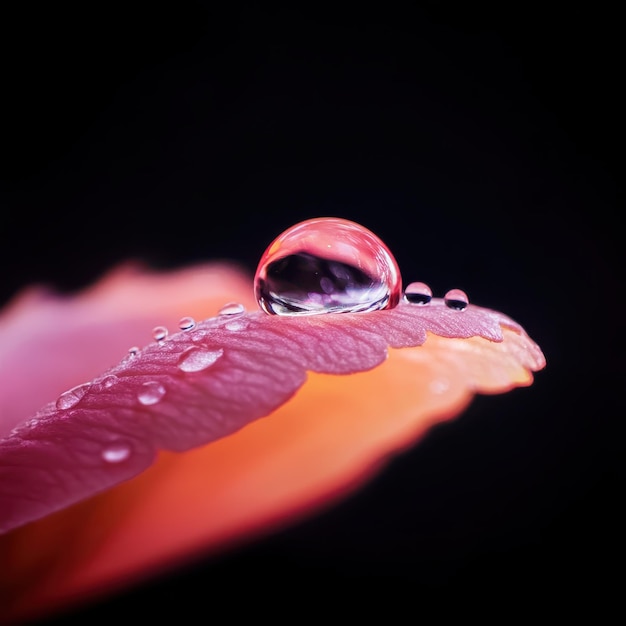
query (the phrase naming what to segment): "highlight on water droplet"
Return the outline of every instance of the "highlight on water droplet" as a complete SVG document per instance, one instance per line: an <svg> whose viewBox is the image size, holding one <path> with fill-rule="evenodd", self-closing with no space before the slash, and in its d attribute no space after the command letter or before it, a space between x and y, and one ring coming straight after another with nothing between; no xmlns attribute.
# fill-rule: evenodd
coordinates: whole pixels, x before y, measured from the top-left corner
<svg viewBox="0 0 626 626"><path fill-rule="evenodd" d="M82 399L89 389L92 384L88 382L74 387L62 393L56 400L56 408L61 410L70 408L76 405Z"/></svg>
<svg viewBox="0 0 626 626"><path fill-rule="evenodd" d="M430 304L432 297L432 292L429 286L422 282L412 282L405 288L404 295L404 299L408 302L414 304L423 305Z"/></svg>
<svg viewBox="0 0 626 626"><path fill-rule="evenodd" d="M451 289L446 293L444 297L444 301L447 306L452 309L461 311L465 309L469 304L469 299L466 293L459 289Z"/></svg>
<svg viewBox="0 0 626 626"><path fill-rule="evenodd" d="M245 308L243 304L235 302L230 302L221 307L218 313L221 316L229 316L240 315L245 312Z"/></svg>
<svg viewBox="0 0 626 626"><path fill-rule="evenodd" d="M184 316L186 317L182 317L179 321L179 328L184 331L186 330L190 330L194 328L196 324L196 322L194 318L189 316Z"/></svg>
<svg viewBox="0 0 626 626"><path fill-rule="evenodd" d="M398 304L401 293L401 277L397 262L388 248L374 233L357 223L339 218L313 218L299 223L286 230L271 243L263 254L256 271L254 282L255 296L262 310L270 314L285 315L360 312L391 308Z"/></svg>
<svg viewBox="0 0 626 626"><path fill-rule="evenodd" d="M165 388L160 382L153 381L143 383L140 390L137 395L137 397L140 403L147 406L156 404L162 399L166 392Z"/></svg>
<svg viewBox="0 0 626 626"><path fill-rule="evenodd" d="M109 443L102 451L102 459L108 463L114 464L122 462L128 459L131 453L131 448L130 444L120 441Z"/></svg>
<svg viewBox="0 0 626 626"><path fill-rule="evenodd" d="M156 326L152 332L153 338L158 342L162 342L167 338L168 334L168 329L163 326Z"/></svg>
<svg viewBox="0 0 626 626"><path fill-rule="evenodd" d="M128 351L128 356L130 357L134 357L140 352L140 348L137 346L132 346Z"/></svg>
<svg viewBox="0 0 626 626"><path fill-rule="evenodd" d="M184 372L197 372L205 370L211 366L223 355L224 351L222 348L214 350L198 347L190 347L181 356L177 367Z"/></svg>

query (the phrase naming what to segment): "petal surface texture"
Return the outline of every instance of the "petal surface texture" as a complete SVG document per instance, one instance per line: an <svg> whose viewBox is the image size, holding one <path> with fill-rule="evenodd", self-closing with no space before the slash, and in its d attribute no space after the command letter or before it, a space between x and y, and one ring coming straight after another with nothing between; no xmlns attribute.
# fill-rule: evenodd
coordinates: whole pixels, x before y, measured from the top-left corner
<svg viewBox="0 0 626 626"><path fill-rule="evenodd" d="M62 298L31 290L11 304L0 319L1 365L4 379L0 425L0 547L0 604L16 615L48 610L77 598L85 598L154 573L196 555L214 552L289 522L329 504L363 483L392 455L414 444L432 424L458 415L476 393L498 393L529 384L545 363L542 352L517 323L502 314L472 305L458 312L436 298L427 307L403 303L391 310L294 318L270 316L256 310L249 277L229 265L206 266L160 274L123 266L77 297ZM215 315L227 301L237 301L253 312ZM170 333L163 341L149 341L153 325L170 327ZM178 320L186 314L201 320L190 330L178 331ZM135 343L141 349L120 359Z"/></svg>

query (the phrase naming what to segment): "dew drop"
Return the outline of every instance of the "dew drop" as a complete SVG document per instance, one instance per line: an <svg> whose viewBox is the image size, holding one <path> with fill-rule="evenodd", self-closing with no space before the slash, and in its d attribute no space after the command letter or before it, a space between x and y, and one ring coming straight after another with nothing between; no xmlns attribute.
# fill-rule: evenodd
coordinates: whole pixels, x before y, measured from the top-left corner
<svg viewBox="0 0 626 626"><path fill-rule="evenodd" d="M84 383L62 393L56 400L56 408L61 410L70 408L78 404L87 392L91 385L91 383Z"/></svg>
<svg viewBox="0 0 626 626"><path fill-rule="evenodd" d="M158 342L162 342L167 338L168 334L168 329L163 326L158 326L153 329L152 334L154 339Z"/></svg>
<svg viewBox="0 0 626 626"><path fill-rule="evenodd" d="M469 303L469 299L466 293L459 289L452 289L447 292L444 297L445 304L450 308L456 310L463 310L467 307Z"/></svg>
<svg viewBox="0 0 626 626"><path fill-rule="evenodd" d="M422 282L413 282L407 286L404 292L404 299L408 302L413 304L424 305L429 304L432 298L432 292L429 286Z"/></svg>
<svg viewBox="0 0 626 626"><path fill-rule="evenodd" d="M188 372L197 372L205 370L214 364L223 354L223 349L211 350L197 347L193 347L186 350L181 356L178 366L181 371Z"/></svg>
<svg viewBox="0 0 626 626"><path fill-rule="evenodd" d="M316 218L296 224L279 235L265 251L258 265L254 281L255 296L261 309L269 314L283 315L314 314L370 311L395 307L399 302L401 291L401 277L397 263L386 245L373 233L355 222L338 218Z"/></svg>
<svg viewBox="0 0 626 626"><path fill-rule="evenodd" d="M217 314L224 316L230 316L239 315L245 312L245 308L243 304L235 302L230 302L221 307Z"/></svg>
<svg viewBox="0 0 626 626"><path fill-rule="evenodd" d="M110 389L118 380L117 376L113 375L106 375L100 382L103 388Z"/></svg>
<svg viewBox="0 0 626 626"><path fill-rule="evenodd" d="M140 352L140 348L138 346L134 346L128 349L128 356L132 358L133 357L134 357Z"/></svg>
<svg viewBox="0 0 626 626"><path fill-rule="evenodd" d="M156 404L162 399L166 392L165 387L160 383L152 381L143 384L137 396L140 403L147 406Z"/></svg>
<svg viewBox="0 0 626 626"><path fill-rule="evenodd" d="M248 322L243 319L236 319L227 322L223 327L227 330L233 332L244 330L248 327Z"/></svg>
<svg viewBox="0 0 626 626"><path fill-rule="evenodd" d="M182 330L190 330L194 328L196 324L194 318L189 316L184 316L186 317L182 317L179 321L179 328Z"/></svg>
<svg viewBox="0 0 626 626"><path fill-rule="evenodd" d="M131 446L124 442L115 442L106 446L102 452L102 459L108 463L116 464L127 460L130 456L131 450Z"/></svg>

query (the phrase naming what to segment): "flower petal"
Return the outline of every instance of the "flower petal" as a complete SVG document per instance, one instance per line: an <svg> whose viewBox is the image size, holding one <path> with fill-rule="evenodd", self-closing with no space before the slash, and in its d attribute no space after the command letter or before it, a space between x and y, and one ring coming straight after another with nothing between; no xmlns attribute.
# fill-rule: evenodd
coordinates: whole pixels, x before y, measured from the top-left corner
<svg viewBox="0 0 626 626"><path fill-rule="evenodd" d="M164 272L150 270L137 263L127 263L113 269L94 285L76 296L61 297L42 287L30 287L16 297L0 315L0 376L3 381L0 391L0 436L7 433L15 426L65 390L83 381L93 378L119 360L131 346L150 339L150 330L158 323L178 330L178 321L183 315L201 319L213 315L225 301L235 300L256 308L249 277L233 263L210 263Z"/></svg>
<svg viewBox="0 0 626 626"><path fill-rule="evenodd" d="M385 361L388 347L405 347L423 344L428 331L451 337L479 336L492 341L502 340L501 322L520 333L521 329L508 318L474 306L462 312L449 310L441 299L424 308L404 303L392 310L298 318L285 318L256 313L210 318L188 331L176 333L163 342L154 342L87 384L72 388L14 429L0 443L0 532L4 532L71 504L131 478L151 466L159 450L184 451L229 435L256 419L264 417L288 400L305 381L307 371L344 374L367 370ZM526 365L533 368L542 367L541 353L529 347Z"/></svg>
<svg viewBox="0 0 626 626"><path fill-rule="evenodd" d="M532 382L532 372L545 366L544 356L519 325L501 314L474 306L454 312L438 299L425 308L404 303L395 309L364 314L339 314L293 319L256 313L207 319L195 328L146 346L136 357L126 359L68 397L67 408L51 403L0 442L0 522L5 530L16 528L3 542L8 577L3 586L14 591L14 611L49 608L77 596L102 592L197 553L214 551L285 523L323 505L365 481L392 454L414 443L431 424L458 414L476 392L494 393ZM154 402L142 403L138 396L148 388Z"/></svg>

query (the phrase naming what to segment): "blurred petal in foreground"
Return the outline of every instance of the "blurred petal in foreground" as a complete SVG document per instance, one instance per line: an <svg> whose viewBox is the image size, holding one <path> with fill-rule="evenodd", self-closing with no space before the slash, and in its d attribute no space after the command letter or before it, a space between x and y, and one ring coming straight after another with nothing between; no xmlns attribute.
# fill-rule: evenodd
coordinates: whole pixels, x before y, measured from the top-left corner
<svg viewBox="0 0 626 626"><path fill-rule="evenodd" d="M329 503L362 483L393 454L415 443L431 424L458 415L476 393L496 393L532 383L532 373L546 365L542 353L519 325L501 314L474 306L455 312L436 299L427 308L404 303L392 310L298 318L271 317L260 312L217 316L151 344L111 368L130 345L143 343L156 323L178 329L178 318L188 314L200 320L214 315L222 304L233 300L252 307L250 279L228 266L204 266L161 275L130 269L119 270L82 295L68 299L33 293L21 296L0 318L3 379L0 429L0 528L6 533L0 540L0 604L11 617L38 615L73 602L107 592L198 555L214 552L282 525ZM60 392L82 382L92 382L64 397Z"/></svg>

